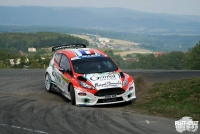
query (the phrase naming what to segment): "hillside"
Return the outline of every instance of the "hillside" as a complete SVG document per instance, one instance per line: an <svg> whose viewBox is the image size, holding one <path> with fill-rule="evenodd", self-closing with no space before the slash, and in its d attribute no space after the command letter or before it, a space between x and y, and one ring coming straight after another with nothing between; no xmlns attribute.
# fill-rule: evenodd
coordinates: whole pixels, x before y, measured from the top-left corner
<svg viewBox="0 0 200 134"><path fill-rule="evenodd" d="M91 43L92 43L90 47L95 45L96 46L100 46L97 48L102 49L100 48L105 49L109 49L107 48L111 49L120 50L114 53L117 54L121 54L119 55L124 56L128 54L137 53L152 53L152 51L150 50L141 48L141 47L140 43L134 42L124 40L109 38L105 38L110 41L108 42L103 42L104 45L101 45L101 44L96 37L96 35L91 35L93 34L87 35L71 34L73 36L81 38L86 40Z"/></svg>
<svg viewBox="0 0 200 134"><path fill-rule="evenodd" d="M61 8L57 7L50 7L28 6L10 7L0 6L0 12L3 14L0 14L0 25L15 25L38 26L55 26L74 27L95 29L108 30L124 32L138 33L143 34L200 34L200 16L178 15L160 14L140 12L128 9L120 8L96 8L76 7L72 8L72 7Z"/></svg>

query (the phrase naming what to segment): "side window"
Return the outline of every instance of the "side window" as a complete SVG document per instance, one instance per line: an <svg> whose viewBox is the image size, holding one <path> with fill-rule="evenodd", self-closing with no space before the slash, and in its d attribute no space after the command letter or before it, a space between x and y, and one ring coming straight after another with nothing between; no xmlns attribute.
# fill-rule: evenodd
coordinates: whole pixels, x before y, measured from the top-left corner
<svg viewBox="0 0 200 134"><path fill-rule="evenodd" d="M64 55L62 55L61 62L60 63L60 67L64 69L65 70L70 70L70 64L68 58Z"/></svg>
<svg viewBox="0 0 200 134"><path fill-rule="evenodd" d="M55 54L54 58L57 63L58 65L59 63L61 58L61 54L59 53L57 54Z"/></svg>

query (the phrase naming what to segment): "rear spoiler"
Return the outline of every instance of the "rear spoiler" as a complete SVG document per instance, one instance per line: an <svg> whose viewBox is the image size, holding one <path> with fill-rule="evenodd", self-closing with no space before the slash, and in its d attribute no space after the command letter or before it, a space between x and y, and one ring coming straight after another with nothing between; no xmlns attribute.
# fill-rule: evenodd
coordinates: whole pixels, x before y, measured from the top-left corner
<svg viewBox="0 0 200 134"><path fill-rule="evenodd" d="M71 48L86 48L86 45L84 44L71 44L69 45L63 45L52 47L52 52L62 49Z"/></svg>

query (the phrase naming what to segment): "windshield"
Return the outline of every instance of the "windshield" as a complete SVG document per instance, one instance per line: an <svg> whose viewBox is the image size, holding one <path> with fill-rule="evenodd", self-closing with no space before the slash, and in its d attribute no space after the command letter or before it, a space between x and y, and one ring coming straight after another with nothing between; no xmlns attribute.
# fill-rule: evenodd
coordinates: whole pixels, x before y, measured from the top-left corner
<svg viewBox="0 0 200 134"><path fill-rule="evenodd" d="M96 73L107 72L116 71L118 68L112 60L108 57L94 57L92 58L86 58L74 60L72 60L72 65L73 63L74 70L76 73L83 74Z"/></svg>

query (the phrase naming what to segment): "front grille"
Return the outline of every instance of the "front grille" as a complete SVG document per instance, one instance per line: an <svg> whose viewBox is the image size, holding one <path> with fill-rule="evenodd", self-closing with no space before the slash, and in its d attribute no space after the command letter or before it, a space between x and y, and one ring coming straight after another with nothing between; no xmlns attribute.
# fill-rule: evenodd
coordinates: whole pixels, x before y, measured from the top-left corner
<svg viewBox="0 0 200 134"><path fill-rule="evenodd" d="M119 95L124 93L125 91L121 88L109 88L107 89L102 89L96 92L95 95L95 96L99 96L112 95Z"/></svg>
<svg viewBox="0 0 200 134"><path fill-rule="evenodd" d="M103 99L98 99L97 103L105 103L114 102L123 101L123 98L121 97L117 97L117 98Z"/></svg>

